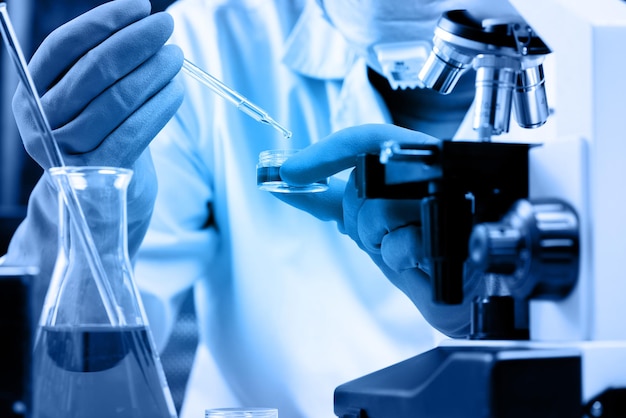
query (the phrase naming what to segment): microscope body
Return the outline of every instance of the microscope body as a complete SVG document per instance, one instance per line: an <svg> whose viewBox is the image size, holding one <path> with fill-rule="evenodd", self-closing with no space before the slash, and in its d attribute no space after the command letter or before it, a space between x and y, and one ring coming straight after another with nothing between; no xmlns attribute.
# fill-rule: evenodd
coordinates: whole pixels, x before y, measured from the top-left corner
<svg viewBox="0 0 626 418"><path fill-rule="evenodd" d="M584 2L516 0L511 2L555 52L556 138L546 138L545 144L530 153L530 198L557 197L572 203L579 216L581 240L580 255L580 270L577 284L568 298L556 301L531 301L531 338L540 343L570 344L582 351L583 384L582 400L588 402L609 388L626 388L626 283L623 263L626 252L626 218L622 209L626 201L623 190L626 177L626 144L622 119L626 113L626 80L622 70L626 65L626 44L620 41L626 38L626 2L611 0ZM626 410L626 392L623 392L622 413ZM559 20L559 25L554 24L555 15Z"/></svg>
<svg viewBox="0 0 626 418"><path fill-rule="evenodd" d="M472 332L467 339L444 340L436 349L340 386L335 390L335 412L340 418L427 417L609 417L626 416L626 280L622 263L626 256L626 220L622 187L626 188L626 138L622 121L626 112L626 78L622 74L626 59L626 1L602 0L593 3L562 0L514 0L510 1L553 54L555 95L554 131L546 130L539 143L519 143L508 140L490 141L499 131L492 126L473 125L481 141L445 141L438 149L390 144L377 156L364 156L356 172L361 188L368 197L423 199L424 243L431 265L434 300L444 304L458 304L463 297L462 283L467 274L482 274L486 283L499 283L473 303ZM468 51L467 44L445 33L439 37ZM502 107L497 89L493 89L491 106L495 113ZM451 53L448 57L458 58L455 69L468 64L467 56ZM482 116L473 119L502 125L502 113L495 119ZM541 102L541 93L533 96Z"/></svg>

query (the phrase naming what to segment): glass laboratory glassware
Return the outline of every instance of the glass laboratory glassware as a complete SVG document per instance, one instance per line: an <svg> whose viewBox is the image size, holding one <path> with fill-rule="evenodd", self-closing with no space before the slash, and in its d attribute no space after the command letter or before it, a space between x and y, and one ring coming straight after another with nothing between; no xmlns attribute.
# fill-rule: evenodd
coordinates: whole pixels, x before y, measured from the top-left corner
<svg viewBox="0 0 626 418"><path fill-rule="evenodd" d="M261 190L278 193L312 193L326 191L330 180L326 178L313 183L301 186L290 185L283 180L280 175L280 168L285 161L300 150L294 149L275 149L262 151L259 155L256 169L257 175L257 187Z"/></svg>
<svg viewBox="0 0 626 418"><path fill-rule="evenodd" d="M176 412L134 280L127 247L126 195L132 174L131 170L109 167L59 167L49 169L50 176L59 191L71 189L80 205L90 235L76 229L82 224L71 220L68 211L59 192L59 230L57 259L35 337L33 357L33 418L176 418ZM78 236L91 235L101 263L103 277L96 280L83 243Z"/></svg>
<svg viewBox="0 0 626 418"><path fill-rule="evenodd" d="M247 408L243 407L241 408L224 408L210 409L205 411L205 418L278 418L278 410L274 408Z"/></svg>

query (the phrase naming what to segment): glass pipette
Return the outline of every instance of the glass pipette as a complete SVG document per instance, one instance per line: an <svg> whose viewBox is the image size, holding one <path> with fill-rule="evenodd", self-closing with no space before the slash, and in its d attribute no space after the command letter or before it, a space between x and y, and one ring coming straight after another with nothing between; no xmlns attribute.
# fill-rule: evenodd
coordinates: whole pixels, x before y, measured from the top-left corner
<svg viewBox="0 0 626 418"><path fill-rule="evenodd" d="M291 138L292 133L269 116L263 109L251 102L239 93L232 89L216 78L198 67L189 61L185 59L182 68L186 73L209 88L214 92L234 104L238 109L258 122L270 125L277 130L287 139Z"/></svg>

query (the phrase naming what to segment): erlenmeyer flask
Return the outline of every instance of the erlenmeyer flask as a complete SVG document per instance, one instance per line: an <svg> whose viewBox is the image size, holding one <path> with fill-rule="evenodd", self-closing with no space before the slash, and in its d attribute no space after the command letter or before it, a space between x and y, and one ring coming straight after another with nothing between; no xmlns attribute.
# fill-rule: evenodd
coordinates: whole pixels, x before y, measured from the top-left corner
<svg viewBox="0 0 626 418"><path fill-rule="evenodd" d="M176 412L133 277L127 246L126 194L132 174L131 170L108 167L61 167L48 170L58 189L70 187L77 197L105 273L106 290L94 278L83 243L78 238L77 223L69 219L68 212L59 193L59 245L57 259L35 337L33 362L33 418L176 418Z"/></svg>

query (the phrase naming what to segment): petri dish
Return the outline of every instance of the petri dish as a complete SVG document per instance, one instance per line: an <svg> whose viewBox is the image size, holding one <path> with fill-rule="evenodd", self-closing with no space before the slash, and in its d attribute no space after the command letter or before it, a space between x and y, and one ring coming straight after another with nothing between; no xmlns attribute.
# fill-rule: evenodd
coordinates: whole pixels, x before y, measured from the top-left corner
<svg viewBox="0 0 626 418"><path fill-rule="evenodd" d="M278 418L278 410L274 408L219 408L213 409L205 410L205 418Z"/></svg>
<svg viewBox="0 0 626 418"><path fill-rule="evenodd" d="M287 183L280 177L280 168L287 159L300 151L296 149L277 149L262 151L259 155L257 166L257 187L261 190L278 193L313 193L327 191L330 179L326 178L310 184L302 186L294 186Z"/></svg>

